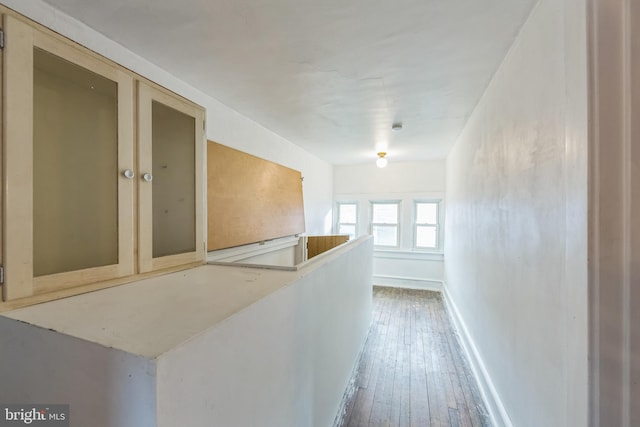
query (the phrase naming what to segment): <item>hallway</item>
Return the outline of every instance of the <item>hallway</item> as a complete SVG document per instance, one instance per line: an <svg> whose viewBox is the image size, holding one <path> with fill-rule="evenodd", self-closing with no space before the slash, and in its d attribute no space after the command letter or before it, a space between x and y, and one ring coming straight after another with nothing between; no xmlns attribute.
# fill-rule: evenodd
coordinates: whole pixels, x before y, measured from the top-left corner
<svg viewBox="0 0 640 427"><path fill-rule="evenodd" d="M341 425L345 427L368 426L489 426L490 422L470 370L455 336L443 304L442 295L436 292L375 286L373 293L373 310L372 323L359 366L356 382L357 389L346 406L346 413Z"/></svg>

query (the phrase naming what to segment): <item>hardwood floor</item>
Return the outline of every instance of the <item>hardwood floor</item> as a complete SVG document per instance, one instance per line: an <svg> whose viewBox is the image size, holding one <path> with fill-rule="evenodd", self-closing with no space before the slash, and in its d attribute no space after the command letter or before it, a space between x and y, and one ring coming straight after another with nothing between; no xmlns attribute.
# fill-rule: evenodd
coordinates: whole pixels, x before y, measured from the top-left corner
<svg viewBox="0 0 640 427"><path fill-rule="evenodd" d="M369 426L473 426L491 426L488 417L470 370L461 350L445 311L441 295L437 292L381 287L374 287L372 324L358 369L356 381L357 390L346 405L346 412L341 427Z"/></svg>

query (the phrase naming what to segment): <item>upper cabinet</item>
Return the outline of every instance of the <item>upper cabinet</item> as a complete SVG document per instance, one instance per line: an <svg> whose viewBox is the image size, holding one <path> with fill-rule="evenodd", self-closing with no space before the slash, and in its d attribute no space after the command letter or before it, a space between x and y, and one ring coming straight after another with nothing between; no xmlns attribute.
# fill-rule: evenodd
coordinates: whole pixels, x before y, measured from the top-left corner
<svg viewBox="0 0 640 427"><path fill-rule="evenodd" d="M139 170L141 174L140 187L139 261L140 271L145 272L203 260L205 256L203 221L203 159L204 111L195 106L159 89L140 82L138 86L139 135L138 156Z"/></svg>
<svg viewBox="0 0 640 427"><path fill-rule="evenodd" d="M93 288L130 281L136 274L204 262L203 215L203 177L204 113L203 109L163 89L142 81L130 72L71 42L16 17L5 15L3 27L6 41L2 63L4 126L3 261L4 268L3 301L12 301L70 289L93 284Z"/></svg>

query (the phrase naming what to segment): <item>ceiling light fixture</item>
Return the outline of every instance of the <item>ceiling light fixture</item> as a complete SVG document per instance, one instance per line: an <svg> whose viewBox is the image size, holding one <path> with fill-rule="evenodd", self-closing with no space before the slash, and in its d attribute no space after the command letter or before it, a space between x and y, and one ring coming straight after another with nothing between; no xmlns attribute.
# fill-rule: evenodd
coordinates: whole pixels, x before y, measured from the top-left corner
<svg viewBox="0 0 640 427"><path fill-rule="evenodd" d="M388 161L385 156L386 156L387 153L385 152L379 152L378 155L378 159L376 160L376 164L378 168L383 168L387 166L388 162Z"/></svg>

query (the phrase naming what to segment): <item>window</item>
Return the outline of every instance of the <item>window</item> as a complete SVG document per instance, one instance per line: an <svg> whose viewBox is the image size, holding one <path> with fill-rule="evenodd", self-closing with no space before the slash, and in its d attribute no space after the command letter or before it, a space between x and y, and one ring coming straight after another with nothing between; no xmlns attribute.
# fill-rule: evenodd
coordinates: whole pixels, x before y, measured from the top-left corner
<svg viewBox="0 0 640 427"><path fill-rule="evenodd" d="M415 247L419 249L439 249L439 241L438 237L439 233L438 216L439 204L436 200L429 202L415 202Z"/></svg>
<svg viewBox="0 0 640 427"><path fill-rule="evenodd" d="M374 238L374 245L378 246L399 247L399 202L372 202L372 212L371 231Z"/></svg>
<svg viewBox="0 0 640 427"><path fill-rule="evenodd" d="M357 221L357 203L338 203L338 212L337 233L341 235L349 235L351 240L356 237Z"/></svg>

